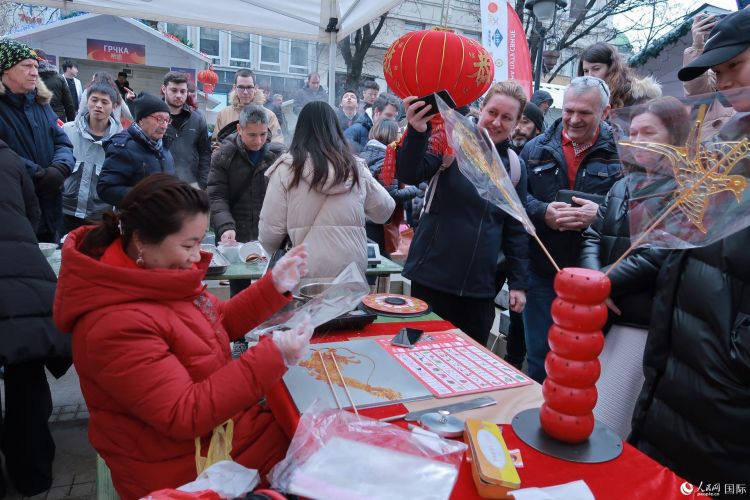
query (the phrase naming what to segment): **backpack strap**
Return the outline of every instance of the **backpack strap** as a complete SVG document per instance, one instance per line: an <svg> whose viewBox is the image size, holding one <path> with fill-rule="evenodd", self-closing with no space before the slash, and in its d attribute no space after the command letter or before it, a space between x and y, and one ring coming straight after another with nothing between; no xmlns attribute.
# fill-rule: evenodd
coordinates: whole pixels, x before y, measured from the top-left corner
<svg viewBox="0 0 750 500"><path fill-rule="evenodd" d="M521 169L520 160L518 156L515 151L508 147L508 156L510 167L510 175L514 188L520 180L521 174Z"/></svg>

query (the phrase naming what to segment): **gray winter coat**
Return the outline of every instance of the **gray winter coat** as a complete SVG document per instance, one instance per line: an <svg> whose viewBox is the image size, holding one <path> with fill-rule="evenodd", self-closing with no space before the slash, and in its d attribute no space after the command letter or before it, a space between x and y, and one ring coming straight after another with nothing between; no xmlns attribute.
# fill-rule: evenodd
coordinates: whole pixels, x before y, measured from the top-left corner
<svg viewBox="0 0 750 500"><path fill-rule="evenodd" d="M89 220L99 220L104 212L113 206L102 201L99 197L96 190L99 176L105 159L105 152L102 143L122 130L120 123L114 117L110 116L110 124L106 134L99 140L95 141L91 134L88 123L89 114L79 115L75 121L67 123L62 127L73 145L73 151L76 161L71 175L65 181L63 191L63 213L77 218Z"/></svg>

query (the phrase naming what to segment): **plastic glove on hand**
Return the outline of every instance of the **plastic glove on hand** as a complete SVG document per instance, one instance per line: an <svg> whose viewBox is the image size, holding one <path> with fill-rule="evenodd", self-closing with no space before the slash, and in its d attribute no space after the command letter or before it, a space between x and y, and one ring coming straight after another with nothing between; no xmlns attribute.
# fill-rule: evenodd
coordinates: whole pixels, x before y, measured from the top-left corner
<svg viewBox="0 0 750 500"><path fill-rule="evenodd" d="M307 261L308 255L304 245L300 245L293 248L280 259L272 269L272 277L274 285L277 291L282 294L293 290L307 273Z"/></svg>
<svg viewBox="0 0 750 500"><path fill-rule="evenodd" d="M272 339L281 353L285 364L288 367L296 365L307 356L309 350L310 340L313 334L314 329L308 317L301 323L292 329L285 331L274 331L272 335Z"/></svg>

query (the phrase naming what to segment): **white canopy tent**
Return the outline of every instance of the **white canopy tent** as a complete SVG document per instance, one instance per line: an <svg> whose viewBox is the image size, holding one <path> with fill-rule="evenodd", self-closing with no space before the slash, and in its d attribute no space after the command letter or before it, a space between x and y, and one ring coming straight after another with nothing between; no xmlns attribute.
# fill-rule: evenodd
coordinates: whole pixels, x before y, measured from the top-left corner
<svg viewBox="0 0 750 500"><path fill-rule="evenodd" d="M329 103L334 105L335 89L336 43L367 23L401 3L402 0L167 0L31 0L23 3L58 8L64 11L82 11L130 17L188 25L238 31L270 36L329 43Z"/></svg>

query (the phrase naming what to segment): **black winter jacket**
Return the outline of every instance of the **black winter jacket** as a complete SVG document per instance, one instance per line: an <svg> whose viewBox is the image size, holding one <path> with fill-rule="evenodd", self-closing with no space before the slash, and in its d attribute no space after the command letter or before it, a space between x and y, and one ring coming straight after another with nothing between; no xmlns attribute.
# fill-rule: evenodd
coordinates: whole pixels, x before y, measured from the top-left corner
<svg viewBox="0 0 750 500"><path fill-rule="evenodd" d="M53 95L51 99L50 104L54 112L63 123L74 120L77 112L69 87L65 78L57 72L57 68L53 65L42 61L39 66L39 75L47 87Z"/></svg>
<svg viewBox="0 0 750 500"><path fill-rule="evenodd" d="M0 261L0 365L20 363L35 360L45 360L55 376L62 376L70 365L70 336L60 333L52 322L52 308L56 284L55 274L37 245L34 228L40 217L40 210L33 183L20 158L4 142L0 141L0 218L2 225L0 232L0 253L3 257ZM51 358L59 358L53 365Z"/></svg>
<svg viewBox="0 0 750 500"><path fill-rule="evenodd" d="M554 201L559 190L570 188L562 145L562 120L558 119L551 127L525 145L520 156L524 160L528 174L527 212L537 231L538 235L556 261L560 268L578 265L582 237L582 233L577 231L556 231L547 226L544 219L546 210L549 203ZM574 190L600 195L605 195L616 181L622 177L622 170L611 128L606 122L601 122L599 137L593 147L588 150L579 168L574 185ZM530 250L531 269L540 276L549 277L554 276L554 269L538 244L532 244Z"/></svg>
<svg viewBox="0 0 750 500"><path fill-rule="evenodd" d="M101 200L117 207L130 189L148 175L161 172L175 174L173 159L168 149L164 147L159 151L155 150L134 131L134 123L127 130L113 136L104 143L105 158L97 185L97 192Z"/></svg>
<svg viewBox="0 0 750 500"><path fill-rule="evenodd" d="M9 91L0 82L0 140L4 141L13 151L20 156L31 178L36 180L42 174L44 169L56 164L64 167L69 175L74 166L73 147L66 134L57 124L57 118L49 105L51 93L42 82L38 80L36 90L22 94L16 94ZM53 195L39 200L42 213L37 230L38 235L55 235L62 223L62 191Z"/></svg>
<svg viewBox="0 0 750 500"><path fill-rule="evenodd" d="M171 154L173 158L175 169L175 175L182 180L189 183L197 183L201 188L206 189L212 153L206 122L202 114L185 105L182 112L189 113L189 117L183 122L178 130L172 122L168 127L163 139L164 144Z"/></svg>
<svg viewBox="0 0 750 500"><path fill-rule="evenodd" d="M747 483L750 473L750 254L750 227L706 247L674 252L666 259L659 277L650 328L644 355L645 382L634 412L631 442L647 454L692 483Z"/></svg>
<svg viewBox="0 0 750 500"><path fill-rule="evenodd" d="M226 230L236 230L236 240L242 242L257 240L259 219L267 185L266 171L284 151L283 145L276 143L269 143L264 146L260 162L255 165L251 163L241 139L236 132L227 137L213 154L207 189L211 206L211 222L218 240ZM252 179L248 185L249 175Z"/></svg>
<svg viewBox="0 0 750 500"><path fill-rule="evenodd" d="M667 249L641 248L632 252L619 263L609 276L612 286L611 298L622 314L618 316L610 312L609 319L611 323L624 324L647 329L649 324L655 284L659 269L669 253ZM590 227L584 231L581 249L580 266L586 268L607 272L612 264L631 246L628 210L629 195L628 178L623 178L616 182L598 209L597 217Z"/></svg>
<svg viewBox="0 0 750 500"><path fill-rule="evenodd" d="M455 161L440 173L429 213L423 214L411 245L408 258L404 268L404 276L424 286L449 294L471 298L492 298L496 295L495 276L498 255L501 249L505 254L508 262L510 290L527 290L529 237L520 222L479 196L475 187L462 173ZM397 157L397 177L404 183L415 185L431 179L441 167L443 157L427 152L429 132L421 133L410 127ZM522 164L520 181L515 188L521 201L526 200L526 170ZM504 165L508 168L507 150L509 141L496 146Z"/></svg>

